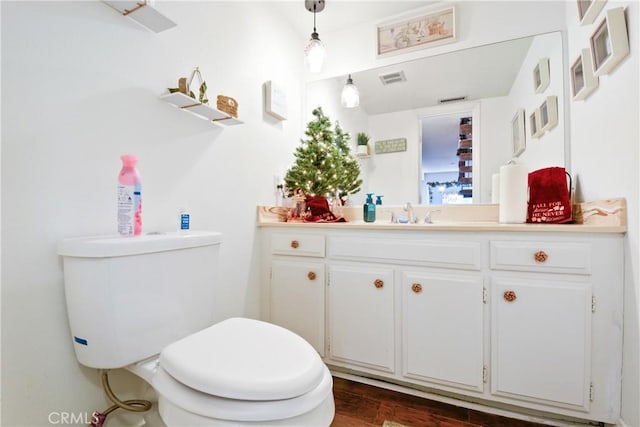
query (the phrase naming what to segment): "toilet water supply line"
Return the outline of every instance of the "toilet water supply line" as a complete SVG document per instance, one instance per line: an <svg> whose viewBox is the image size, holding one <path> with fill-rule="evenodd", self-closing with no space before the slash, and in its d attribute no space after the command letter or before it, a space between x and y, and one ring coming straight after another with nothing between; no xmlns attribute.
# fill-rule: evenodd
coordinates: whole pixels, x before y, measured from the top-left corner
<svg viewBox="0 0 640 427"><path fill-rule="evenodd" d="M152 408L152 404L149 400L135 399L121 401L113 392L110 387L108 379L108 370L103 370L101 375L103 388L105 393L114 404L103 412L93 412L92 420L89 426L92 427L102 427L108 414L120 408L134 412L145 412Z"/></svg>

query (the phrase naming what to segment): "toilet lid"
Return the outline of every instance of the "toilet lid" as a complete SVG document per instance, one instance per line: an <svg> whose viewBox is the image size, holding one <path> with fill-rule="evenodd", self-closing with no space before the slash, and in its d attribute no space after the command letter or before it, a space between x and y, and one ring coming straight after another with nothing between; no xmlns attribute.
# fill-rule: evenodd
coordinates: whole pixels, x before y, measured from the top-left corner
<svg viewBox="0 0 640 427"><path fill-rule="evenodd" d="M272 400L289 399L305 394L317 387L322 380L325 367L315 349L301 337L284 328L265 322L243 318L231 318L182 339L166 347L160 354L160 366L175 379L185 385L201 392L225 398L244 400Z"/></svg>

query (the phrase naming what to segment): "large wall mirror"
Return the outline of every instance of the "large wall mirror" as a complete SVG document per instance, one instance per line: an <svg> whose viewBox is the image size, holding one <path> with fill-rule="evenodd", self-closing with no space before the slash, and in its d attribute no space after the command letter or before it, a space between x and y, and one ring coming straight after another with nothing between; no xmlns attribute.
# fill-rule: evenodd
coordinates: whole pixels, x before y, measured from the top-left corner
<svg viewBox="0 0 640 427"><path fill-rule="evenodd" d="M360 91L360 106L349 110L340 105L340 94L348 76L342 76L308 83L307 91L307 112L319 106L354 137L359 132L367 132L371 139L371 155L361 161L364 183L362 191L383 194L386 204L401 204L409 201L416 204L467 203L492 203L491 176L512 159L526 164L531 171L546 166L565 166L564 71L561 33L553 32L481 46L352 73L353 81ZM548 97L556 97L558 124L543 134L532 132L529 119ZM513 118L524 109L524 149L514 147ZM406 139L406 149L385 153L375 153L375 142ZM548 76L542 88L539 79L540 64L548 67ZM461 170L461 153L470 159ZM360 201L361 195L355 195L354 201ZM470 139L462 146L460 139Z"/></svg>

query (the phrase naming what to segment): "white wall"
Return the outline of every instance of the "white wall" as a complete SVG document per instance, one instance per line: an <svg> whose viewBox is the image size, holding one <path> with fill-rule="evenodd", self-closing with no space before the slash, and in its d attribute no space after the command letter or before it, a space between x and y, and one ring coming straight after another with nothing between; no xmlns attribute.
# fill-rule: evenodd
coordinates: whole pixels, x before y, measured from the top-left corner
<svg viewBox="0 0 640 427"><path fill-rule="evenodd" d="M292 153L302 134L301 101L303 66L301 48L307 40L290 31L265 3L167 2L157 6L179 25L158 35L147 30L100 2L2 2L2 207L2 426L49 426L48 414L54 411L81 413L104 409L109 405L103 396L96 371L80 368L74 357L66 319L61 262L56 255L56 242L66 237L116 232L115 188L121 153L137 153L143 182L144 231L176 229L178 208L186 204L191 209L193 228L222 231L221 276L215 310L219 319L235 315L258 316L260 296L257 277L255 205L273 203L273 174L282 172L293 160ZM176 86L178 77L186 76L198 65L208 83L210 99L221 93L236 98L244 125L224 129L174 108L159 99L168 87ZM289 121L279 122L263 114L262 83L273 78L285 82L289 98ZM131 376L120 375L113 387L118 390Z"/></svg>
<svg viewBox="0 0 640 427"><path fill-rule="evenodd" d="M639 5L637 1L609 1L605 4L605 9L625 6L631 54L610 73L600 78L598 89L584 101L571 101L571 161L573 173L577 177L578 191L577 197L581 200L596 200L614 197L624 197L627 201L628 215L627 236L625 240L625 279L624 310L622 418L627 427L640 426L640 313L640 251L639 247L640 201L640 176L638 167L640 134L638 120L640 114L638 81L640 68L639 57L640 24ZM580 27L574 2L568 2L567 7L567 17L569 60L571 64L577 58L580 50L589 46L589 38L605 14L601 12L595 24Z"/></svg>

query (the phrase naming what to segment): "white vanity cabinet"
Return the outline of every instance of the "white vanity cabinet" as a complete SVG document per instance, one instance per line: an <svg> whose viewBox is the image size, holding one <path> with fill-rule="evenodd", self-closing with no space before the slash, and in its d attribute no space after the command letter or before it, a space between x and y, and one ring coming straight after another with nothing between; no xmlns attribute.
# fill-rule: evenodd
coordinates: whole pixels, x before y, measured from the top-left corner
<svg viewBox="0 0 640 427"><path fill-rule="evenodd" d="M329 263L328 305L328 323L327 327L328 337L328 359L340 366L358 366L372 370L393 373L395 369L395 312L394 297L395 293L393 269L387 266L365 264L351 264Z"/></svg>
<svg viewBox="0 0 640 427"><path fill-rule="evenodd" d="M483 350L485 292L482 279L479 274L457 273L433 271L402 270L402 304L401 313L403 337L402 342L402 374L405 378L419 381L424 384L435 383L477 391L483 391L483 378L486 373Z"/></svg>
<svg viewBox="0 0 640 427"><path fill-rule="evenodd" d="M460 404L471 401L516 412L609 423L616 423L620 409L622 345L623 232L585 230L580 226L568 227L512 225L447 229L438 227L383 229L350 227L346 224L264 226L265 267L270 272L265 284L266 318L300 333L315 346L331 369L380 380L428 394L432 399L458 397ZM291 248L292 235L307 235L306 251ZM323 290L305 283L307 271L318 270L318 284L324 284Z"/></svg>
<svg viewBox="0 0 640 427"><path fill-rule="evenodd" d="M267 311L269 315L267 320L290 330L305 338L323 357L325 350L325 265L324 261L325 249L325 236L302 233L274 233L269 240L269 268L268 304Z"/></svg>
<svg viewBox="0 0 640 427"><path fill-rule="evenodd" d="M623 253L621 236L593 235L568 235L560 239L555 236L532 236L528 239L500 237L490 240L491 300L491 394L511 402L526 401L529 407L546 409L551 405L579 412L597 414L598 419L612 423L617 418L620 391Z"/></svg>

